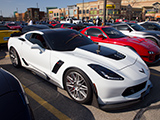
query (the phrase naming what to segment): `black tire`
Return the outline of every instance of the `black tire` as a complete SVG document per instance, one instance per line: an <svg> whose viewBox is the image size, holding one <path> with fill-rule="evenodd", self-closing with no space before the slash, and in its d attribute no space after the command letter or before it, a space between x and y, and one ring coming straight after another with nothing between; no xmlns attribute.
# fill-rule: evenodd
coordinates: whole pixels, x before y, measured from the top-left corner
<svg viewBox="0 0 160 120"><path fill-rule="evenodd" d="M13 66L17 68L22 66L21 65L21 64L19 56L16 50L12 47L9 51L10 58Z"/></svg>
<svg viewBox="0 0 160 120"><path fill-rule="evenodd" d="M79 103L83 104L88 103L92 100L92 91L91 82L87 75L82 71L78 69L74 68L75 69L69 69L66 73L64 77L64 86L66 90L72 99Z"/></svg>

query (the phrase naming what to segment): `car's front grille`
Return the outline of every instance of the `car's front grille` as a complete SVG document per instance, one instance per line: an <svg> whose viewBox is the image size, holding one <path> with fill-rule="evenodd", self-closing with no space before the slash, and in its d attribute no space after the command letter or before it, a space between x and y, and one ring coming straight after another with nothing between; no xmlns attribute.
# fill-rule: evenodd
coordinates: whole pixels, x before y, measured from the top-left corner
<svg viewBox="0 0 160 120"><path fill-rule="evenodd" d="M144 82L138 85L127 88L122 94L122 96L124 96L125 97L135 93L145 88L146 84L146 82Z"/></svg>

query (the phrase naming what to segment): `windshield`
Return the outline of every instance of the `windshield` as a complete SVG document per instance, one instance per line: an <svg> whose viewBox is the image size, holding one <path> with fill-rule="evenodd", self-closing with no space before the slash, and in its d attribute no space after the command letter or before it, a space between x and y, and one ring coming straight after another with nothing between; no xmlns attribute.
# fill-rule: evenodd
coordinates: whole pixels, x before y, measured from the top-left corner
<svg viewBox="0 0 160 120"><path fill-rule="evenodd" d="M111 27L109 28L102 28L103 31L107 34L109 38L119 38L126 37L126 35L125 35L116 29Z"/></svg>
<svg viewBox="0 0 160 120"><path fill-rule="evenodd" d="M137 24L133 23L129 23L129 24L133 29L137 31L141 31L146 30L145 28Z"/></svg>
<svg viewBox="0 0 160 120"><path fill-rule="evenodd" d="M47 32L47 34L45 34L45 38L46 37L48 42L52 48L53 50L64 51L69 51L73 50L77 47L84 46L84 45L93 44L93 41L83 35L79 32L72 30L68 30L69 29L65 30L59 30Z"/></svg>

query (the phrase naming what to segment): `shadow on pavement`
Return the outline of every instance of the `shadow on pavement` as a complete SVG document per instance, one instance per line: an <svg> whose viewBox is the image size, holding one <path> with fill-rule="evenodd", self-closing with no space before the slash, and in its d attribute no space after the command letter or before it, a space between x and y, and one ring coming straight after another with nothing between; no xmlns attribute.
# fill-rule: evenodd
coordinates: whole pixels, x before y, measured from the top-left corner
<svg viewBox="0 0 160 120"><path fill-rule="evenodd" d="M7 56L6 52L8 51L7 46L7 44L2 44L4 45L0 45L0 60L5 58L6 54Z"/></svg>
<svg viewBox="0 0 160 120"><path fill-rule="evenodd" d="M76 120L95 120L94 116L93 115L89 109L82 105L75 102L57 91L57 87L54 85L45 80L40 78L39 76L32 74L32 72L31 71L24 68L15 68L10 64L6 65L0 65L0 66L8 71L17 77L23 85L31 90L39 96L61 112L66 115L71 119ZM47 120L51 119L58 120L58 118L57 118L41 105L36 102L31 96L28 96L31 108L33 112L34 116L36 120Z"/></svg>

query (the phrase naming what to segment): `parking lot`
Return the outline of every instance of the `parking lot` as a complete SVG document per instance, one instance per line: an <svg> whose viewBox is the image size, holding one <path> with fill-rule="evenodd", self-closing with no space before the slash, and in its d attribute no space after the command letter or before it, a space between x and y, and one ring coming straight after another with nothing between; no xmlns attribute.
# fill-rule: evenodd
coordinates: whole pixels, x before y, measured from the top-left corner
<svg viewBox="0 0 160 120"><path fill-rule="evenodd" d="M30 71L24 68L14 68L11 64L8 52L6 46L1 46L0 49L0 66L15 75L20 81L21 82L28 97L30 104L32 110L35 118L35 120L70 120L68 119L75 120L159 120L160 118L159 111L160 113L160 91L160 62L154 65L149 66L151 75L150 79L153 85L153 87L150 92L143 100L138 103L119 110L110 111L108 110L102 110L91 105L78 104L71 99L65 91L42 79L41 78Z"/></svg>

